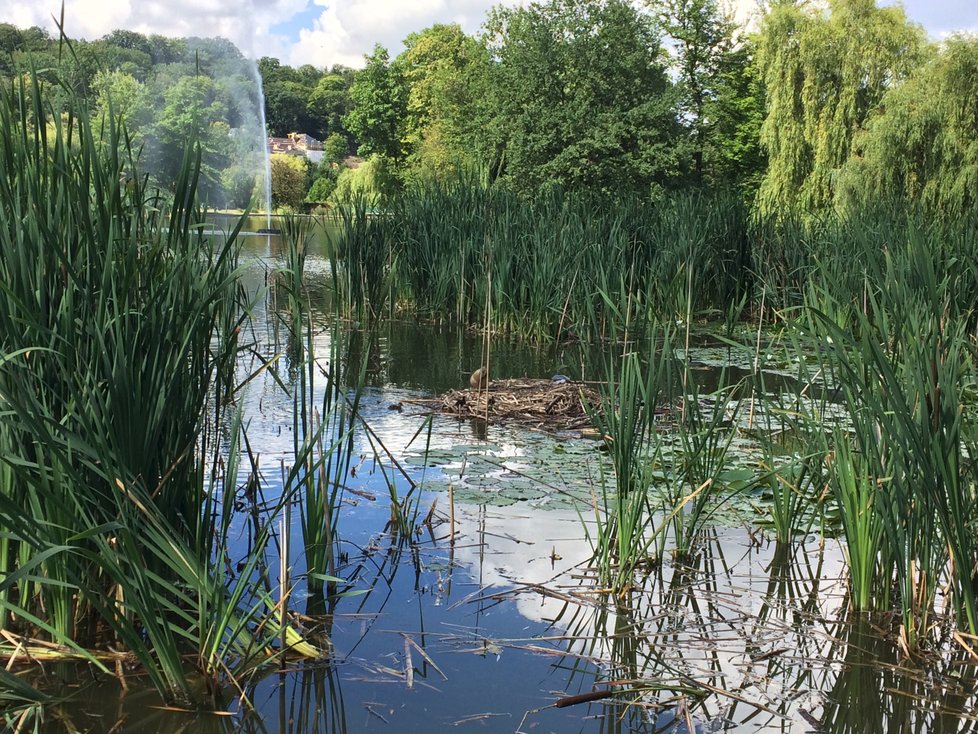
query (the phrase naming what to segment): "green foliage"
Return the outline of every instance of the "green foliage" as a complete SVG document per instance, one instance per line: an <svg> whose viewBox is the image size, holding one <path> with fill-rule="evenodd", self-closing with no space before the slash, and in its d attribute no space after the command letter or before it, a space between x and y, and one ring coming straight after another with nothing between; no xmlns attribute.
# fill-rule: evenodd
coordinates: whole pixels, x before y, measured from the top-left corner
<svg viewBox="0 0 978 734"><path fill-rule="evenodd" d="M240 424L228 408L236 383L237 339L247 311L238 285L236 232L216 247L199 235L203 219L195 197L201 153L190 139L170 200L145 184L124 128L110 119L96 131L83 109L54 110L37 83L27 82L0 93L0 411L0 626L30 640L53 643L103 667L86 649L127 650L166 699L198 700L187 671L204 676L212 694L231 676L243 680L270 661L286 629L256 570L270 538L266 529L255 536L253 550L236 576L226 566L238 465ZM230 445L217 447L224 430L231 436Z"/></svg>
<svg viewBox="0 0 978 734"><path fill-rule="evenodd" d="M696 183L703 182L706 150L716 122L709 113L709 104L717 95L721 71L733 47L733 21L721 10L717 0L660 0L662 27L675 43L675 62L679 94L678 109L690 128L692 138L693 176Z"/></svg>
<svg viewBox="0 0 978 734"><path fill-rule="evenodd" d="M400 69L390 62L388 50L377 44L372 55L366 56L366 67L356 74L350 90L351 109L343 119L344 124L359 142L359 154L364 156L379 155L399 162L404 154L402 142L407 100L407 91Z"/></svg>
<svg viewBox="0 0 978 734"><path fill-rule="evenodd" d="M129 127L136 129L143 127L147 122L148 93L144 84L130 74L118 70L110 72L99 72L93 80L92 86L96 93L94 113L105 122L105 117L111 115L118 116Z"/></svg>
<svg viewBox="0 0 978 734"><path fill-rule="evenodd" d="M978 201L978 40L973 35L948 38L924 65L915 71L909 80L887 91L878 112L867 121L866 130L855 139L855 153L842 168L836 200L842 208L848 210L871 206L877 201L903 198L941 216L958 217L972 210Z"/></svg>
<svg viewBox="0 0 978 734"><path fill-rule="evenodd" d="M316 178L305 197L305 201L309 203L320 204L324 204L331 200L333 194L337 187L337 179L334 177L321 177Z"/></svg>
<svg viewBox="0 0 978 734"><path fill-rule="evenodd" d="M391 280L398 285L400 303L431 319L482 324L487 303L491 304L491 329L512 331L539 339L559 338L563 331L579 333L591 320L587 307L598 290L618 292L625 288L624 274L629 274L628 286L641 295L636 301L641 307L682 318L705 309L726 307L726 299L745 299L750 282L746 208L735 194L674 194L651 206L639 196L607 199L583 192L548 191L530 200L469 173L412 187L384 199L385 214L370 223L393 253L377 260L385 267L397 266ZM353 210L345 214L340 240L361 237L365 226ZM339 182L342 188L353 172L344 172ZM356 252L357 248L351 245L341 249Z"/></svg>
<svg viewBox="0 0 978 734"><path fill-rule="evenodd" d="M704 105L707 124L707 133L703 150L705 183L716 187L736 186L744 192L748 200L752 201L766 170L767 160L761 144L760 133L765 111L765 92L754 57L754 45L750 39L740 38L737 46L722 57L714 82L712 93Z"/></svg>
<svg viewBox="0 0 978 734"><path fill-rule="evenodd" d="M656 438L655 410L671 392L672 364L671 347L672 335L668 327L661 332L654 326L647 338L630 343L628 332L615 334L624 341L621 353L615 346L601 365L601 405L591 407L593 421L606 439L614 475L614 483L602 482L601 514L596 516L596 536L592 543L594 547L594 560L602 586L621 594L634 587L639 569L661 562L665 538L666 522L656 524L655 511L657 507L649 492L657 460L661 460L661 443ZM619 328L630 328L628 307L615 312ZM607 294L601 294L607 305L615 309Z"/></svg>
<svg viewBox="0 0 978 734"><path fill-rule="evenodd" d="M306 104L306 113L312 127L307 132L320 139L336 136L345 137L342 119L348 112L350 108L349 88L352 80L352 74L329 73L323 76L317 81L315 86L308 94Z"/></svg>
<svg viewBox="0 0 978 734"><path fill-rule="evenodd" d="M175 181L183 161L187 139L198 140L202 151L201 192L207 200L220 201L220 173L229 163L230 144L227 107L217 93L216 85L209 77L199 76L195 77L185 76L162 92L162 105L147 137L147 145L142 164L155 173L160 184Z"/></svg>
<svg viewBox="0 0 978 734"><path fill-rule="evenodd" d="M458 25L436 25L417 33L410 34L405 40L405 51L394 61L401 70L408 89L404 130L404 141L407 151L408 177L443 176L450 174L460 167L473 166L476 160L478 107L482 100L489 68L489 60L486 50L477 40L464 34Z"/></svg>
<svg viewBox="0 0 978 734"><path fill-rule="evenodd" d="M794 3L783 2L772 5L763 17L756 55L767 95L767 115L761 130L761 139L768 153L769 165L758 194L758 209L763 215L812 214L822 212L833 203L835 174L851 155L852 141L888 89L907 76L919 62L924 41L921 29L908 23L900 6L877 8L873 0L831 0L828 16Z"/></svg>
<svg viewBox="0 0 978 734"><path fill-rule="evenodd" d="M224 207L230 209L244 209L251 205L261 183L256 173L253 165L234 163L222 171L220 181L224 199L219 203Z"/></svg>
<svg viewBox="0 0 978 734"><path fill-rule="evenodd" d="M383 156L372 156L355 167L345 168L340 171L333 199L342 202L362 197L370 201L370 207L377 207L384 199L393 195L399 188L400 182L392 162Z"/></svg>
<svg viewBox="0 0 978 734"><path fill-rule="evenodd" d="M309 165L307 160L303 157L288 154L276 153L271 156L271 183L272 203L273 207L288 207L292 209L300 209L306 197L306 193L309 188Z"/></svg>
<svg viewBox="0 0 978 734"><path fill-rule="evenodd" d="M323 143L324 155L320 168L324 165L332 168L341 164L349 152L349 144L346 138L339 133L334 132L329 135Z"/></svg>
<svg viewBox="0 0 978 734"><path fill-rule="evenodd" d="M683 161L673 88L665 71L665 58L653 19L623 0L554 0L515 8L495 8L487 22L486 43L495 62L487 98L488 110L482 155L495 175L500 175L515 189L531 193L549 185L604 192L623 191L649 192L676 181Z"/></svg>
<svg viewBox="0 0 978 734"><path fill-rule="evenodd" d="M220 39L172 39L119 30L93 42L53 39L33 31L13 32L0 39L11 47L10 73L24 74L37 67L42 78L53 83L44 95L59 110L84 101L100 125L107 123L110 112L124 118L135 150L142 148L141 168L164 188L172 186L182 161L184 135L194 134L203 148L201 192L212 205L242 205L242 176L228 168L250 167L255 174L262 169L259 146L263 134L258 125L258 91L249 63L230 42ZM0 51L0 68L5 55ZM230 182L233 190L224 188Z"/></svg>

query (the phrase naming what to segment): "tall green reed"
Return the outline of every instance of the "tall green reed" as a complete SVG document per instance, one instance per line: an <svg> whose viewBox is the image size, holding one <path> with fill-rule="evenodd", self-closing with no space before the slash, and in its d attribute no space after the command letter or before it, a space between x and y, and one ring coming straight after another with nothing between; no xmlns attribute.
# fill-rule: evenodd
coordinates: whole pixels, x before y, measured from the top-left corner
<svg viewBox="0 0 978 734"><path fill-rule="evenodd" d="M330 254L333 288L338 304L354 317L363 321L372 321L385 314L390 314L396 305L394 273L398 254L392 244L395 231L387 212L376 212L364 196L356 196L337 207L341 225L339 233L331 238Z"/></svg>
<svg viewBox="0 0 978 734"><path fill-rule="evenodd" d="M737 385L727 385L725 371L721 374L719 382L722 387L707 398L700 395L694 372L687 363L683 369L681 404L672 410L676 423L671 427L677 450L670 458L666 482L666 495L677 556L687 560L693 555L697 538L715 508L718 492L725 487L728 491L728 497L748 486L739 476L736 483L727 483L730 446L737 434L738 404L730 405L729 396L737 391Z"/></svg>
<svg viewBox="0 0 978 734"><path fill-rule="evenodd" d="M967 294L959 294L959 280L971 279L974 266L957 259L929 230L911 225L882 252L871 247L872 238L864 239L867 284L864 310L855 315L853 332L843 330L833 319L816 313L813 328L830 347L835 375L849 409L855 455L845 445L836 447L836 460L847 462L836 469L844 513L873 513L872 522L852 516L847 522L856 526L859 536L881 536L874 608L886 605L891 582L897 588L905 639L912 648L927 639L938 594L945 589L960 624L973 633L976 619L973 573L977 560L973 518L978 507L978 480L967 443L970 420L966 413L967 391L975 378L975 347L970 325L974 309Z"/></svg>
<svg viewBox="0 0 978 734"><path fill-rule="evenodd" d="M558 339L589 327L588 305L599 288L605 289L623 273L632 273L632 293L672 316L686 316L689 294L695 293L694 310L727 310L729 300L743 301L751 282L746 213L740 201L722 194L679 194L654 204L630 197L616 198L553 189L527 200L499 185L491 186L477 177L462 176L414 185L390 201L384 215L372 217L354 201L341 208L342 229L335 266L344 279L336 288L347 289L356 309L373 298L375 311L392 292L397 294L399 307L430 320L476 324L541 340ZM394 279L385 289L357 287L356 283L378 282L387 277ZM493 314L489 324L482 324L485 312Z"/></svg>
<svg viewBox="0 0 978 734"><path fill-rule="evenodd" d="M195 202L200 150L191 143L171 192L151 190L123 126L110 118L98 129L76 105L55 112L47 102L48 90L35 78L21 79L0 91L0 364L0 557L7 582L0 590L0 619L6 632L59 643L74 649L118 647L134 654L155 686L167 697L194 698L193 667L217 688L229 677L245 676L285 651L276 646L285 621L254 577L264 540L237 576L225 562L230 543L228 514L217 511L215 496L233 501L237 476L206 467L220 456L221 430L229 424L239 334L248 312L238 284L236 230L217 247L203 237L203 214Z"/></svg>
<svg viewBox="0 0 978 734"><path fill-rule="evenodd" d="M668 401L673 389L672 370L674 360L669 326L648 329L637 337L630 331L635 309L627 301L619 308L607 294L601 294L606 309L615 315L608 346L596 370L600 378L600 405L590 406L592 421L604 437L613 473L612 481L601 482L600 505L596 506L596 536L593 541L595 563L601 584L623 594L634 585L637 570L642 566L660 560L665 536L665 524L655 527L655 507L650 491L654 473L662 460L656 425L659 407ZM597 306L591 313L595 321L599 320Z"/></svg>

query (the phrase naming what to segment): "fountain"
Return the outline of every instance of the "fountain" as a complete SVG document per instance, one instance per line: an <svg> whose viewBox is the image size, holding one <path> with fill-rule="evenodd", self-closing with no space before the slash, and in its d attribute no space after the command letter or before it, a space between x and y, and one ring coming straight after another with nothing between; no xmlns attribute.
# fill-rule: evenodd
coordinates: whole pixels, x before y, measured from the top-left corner
<svg viewBox="0 0 978 734"><path fill-rule="evenodd" d="M256 60L251 57L250 62L252 75L256 85L258 104L258 116L260 125L259 136L259 142L263 165L263 182L264 204L266 216L266 227L258 230L258 234L266 234L271 235L280 234L280 230L271 227L272 207L271 178L271 168L264 94L263 89L263 81Z"/></svg>

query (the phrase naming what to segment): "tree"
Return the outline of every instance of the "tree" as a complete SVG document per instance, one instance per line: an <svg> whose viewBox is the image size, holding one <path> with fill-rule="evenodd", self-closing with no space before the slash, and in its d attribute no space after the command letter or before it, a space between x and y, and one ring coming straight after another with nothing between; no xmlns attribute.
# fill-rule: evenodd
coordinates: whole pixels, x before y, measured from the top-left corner
<svg viewBox="0 0 978 734"><path fill-rule="evenodd" d="M551 0L547 3L493 10L487 23L486 42L495 61L487 97L490 109L483 136L483 154L496 172L521 191L532 192L549 185L606 191L629 190L646 191L668 185L677 175L682 155L672 87L666 73L665 60L653 19L624 0Z"/></svg>
<svg viewBox="0 0 978 734"><path fill-rule="evenodd" d="M348 142L345 137L336 132L328 136L323 145L324 153L323 157L316 169L313 183L306 197L306 202L317 204L325 203L332 195L336 188L339 177L345 168L344 159L348 153Z"/></svg>
<svg viewBox="0 0 978 734"><path fill-rule="evenodd" d="M104 36L100 40L107 44L123 49L127 49L137 51L150 57L152 50L152 45L147 37L140 33L134 31L122 29L117 29Z"/></svg>
<svg viewBox="0 0 978 734"><path fill-rule="evenodd" d="M334 177L324 177L320 176L314 181L305 198L306 202L312 204L326 204L337 188L337 179Z"/></svg>
<svg viewBox="0 0 978 734"><path fill-rule="evenodd" d="M331 73L322 76L309 94L306 101L306 112L312 126L308 132L319 139L324 139L332 133L346 133L342 121L343 117L349 112L350 106L349 88L353 77L345 77L339 74Z"/></svg>
<svg viewBox="0 0 978 734"><path fill-rule="evenodd" d="M117 31L91 44L91 50L97 57L101 65L110 70L121 71L130 75L141 81L145 81L151 73L152 59L149 51L144 51L143 47L149 48L148 41L139 34L126 31ZM145 43L139 43L140 37Z"/></svg>
<svg viewBox="0 0 978 734"><path fill-rule="evenodd" d="M270 134L276 136L283 137L291 132L305 132L307 128L306 102L307 96L306 90L300 83L289 81L273 81L264 83L264 90L266 117L266 122Z"/></svg>
<svg viewBox="0 0 978 734"><path fill-rule="evenodd" d="M856 137L853 157L843 166L835 199L841 208L848 209L901 199L951 217L960 217L978 207L978 49L978 38L971 36L951 37L909 80L887 91L877 112L867 122L866 129Z"/></svg>
<svg viewBox="0 0 978 734"><path fill-rule="evenodd" d="M322 164L328 165L329 167L334 168L341 164L343 160L349 153L349 147L348 142L344 136L338 133L332 133L327 137L323 143L324 154Z"/></svg>
<svg viewBox="0 0 978 734"><path fill-rule="evenodd" d="M305 199L307 190L309 186L308 177L308 161L303 157L280 153L272 154L270 161L271 175L272 203L274 207L289 207L295 209L300 208Z"/></svg>
<svg viewBox="0 0 978 734"><path fill-rule="evenodd" d="M779 215L795 212L810 215L825 210L833 202L833 180L851 153L853 139L873 109L878 106L887 90L909 75L919 62L924 42L921 28L910 24L900 6L877 8L873 0L828 0L828 15L809 9L806 3L778 0L763 17L758 46L758 63L767 94L767 114L760 133L770 161L756 200L761 213Z"/></svg>
<svg viewBox="0 0 978 734"><path fill-rule="evenodd" d="M417 175L441 174L475 162L476 107L485 89L485 82L489 69L489 58L484 46L461 30L460 26L438 24L405 38L405 51L395 59L407 86L406 115L403 132L409 167Z"/></svg>
<svg viewBox="0 0 978 734"><path fill-rule="evenodd" d="M752 39L744 38L722 59L714 84L712 96L704 107L709 127L703 151L705 182L714 187L732 185L738 187L750 200L754 199L766 169L767 160L760 142L760 132L764 117L765 103L765 92L754 57L754 45Z"/></svg>
<svg viewBox="0 0 978 734"><path fill-rule="evenodd" d="M185 57L187 49L186 43L184 39L174 39L156 34L151 34L147 40L149 46L148 51L151 57L153 65L169 64L178 62Z"/></svg>
<svg viewBox="0 0 978 734"><path fill-rule="evenodd" d="M291 132L323 133L317 117L317 110L309 107L309 101L323 75L310 65L305 65L298 70L282 64L276 59L269 57L262 57L257 64L262 81L265 104L266 121L269 133L275 136L283 137Z"/></svg>
<svg viewBox="0 0 978 734"><path fill-rule="evenodd" d="M343 123L359 143L359 154L366 156L377 154L394 161L403 160L402 127L406 113L407 89L399 68L391 64L387 49L377 44L372 55L366 56L366 67L356 74L350 90L351 110L343 117Z"/></svg>
<svg viewBox="0 0 978 734"><path fill-rule="evenodd" d="M162 92L162 102L156 121L150 132L149 159L150 170L156 174L164 186L174 181L188 144L195 143L200 146L202 159L200 190L203 196L217 200L221 198L220 191L220 172L227 166L230 141L226 110L217 97L213 80L203 76L185 76Z"/></svg>
<svg viewBox="0 0 978 734"><path fill-rule="evenodd" d="M96 115L103 117L111 113L123 119L129 132L137 134L148 123L147 94L143 84L130 74L120 71L99 72L91 83L96 96L94 110Z"/></svg>
<svg viewBox="0 0 978 734"><path fill-rule="evenodd" d="M722 72L734 47L733 33L734 25L728 14L721 11L718 0L659 0L661 21L664 29L674 42L675 52L674 66L677 71L679 95L679 110L691 131L693 140L693 173L697 183L703 182L706 153L717 121L709 114L711 105L718 95Z"/></svg>

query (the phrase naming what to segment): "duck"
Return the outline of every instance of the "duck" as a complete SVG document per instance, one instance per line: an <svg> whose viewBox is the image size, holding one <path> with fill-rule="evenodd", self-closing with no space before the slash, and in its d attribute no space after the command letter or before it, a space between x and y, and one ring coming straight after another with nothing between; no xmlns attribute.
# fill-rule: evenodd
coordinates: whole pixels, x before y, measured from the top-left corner
<svg viewBox="0 0 978 734"><path fill-rule="evenodd" d="M487 388L488 380L488 372L484 367L480 367L471 374L469 380L470 388L474 390L483 390Z"/></svg>

